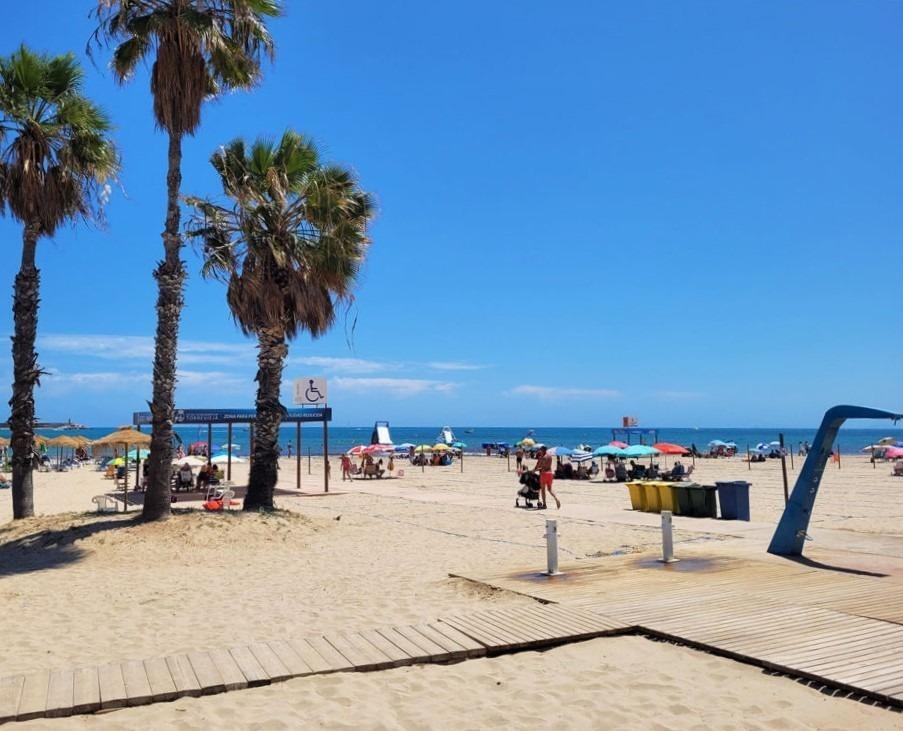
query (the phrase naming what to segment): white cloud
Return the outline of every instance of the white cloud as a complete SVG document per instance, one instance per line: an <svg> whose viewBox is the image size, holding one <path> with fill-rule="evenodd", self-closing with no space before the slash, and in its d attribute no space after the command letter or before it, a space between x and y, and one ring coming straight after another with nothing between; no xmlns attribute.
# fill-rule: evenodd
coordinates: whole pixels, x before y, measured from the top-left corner
<svg viewBox="0 0 903 731"><path fill-rule="evenodd" d="M478 364L474 364L465 362L449 361L435 361L425 364L430 368L435 370L454 371L471 371L486 369L489 366Z"/></svg>
<svg viewBox="0 0 903 731"><path fill-rule="evenodd" d="M621 395L619 391L610 389L562 387L557 387L530 385L519 385L505 392L509 395L517 395L537 398L543 400L554 400L576 398L616 398Z"/></svg>
<svg viewBox="0 0 903 731"><path fill-rule="evenodd" d="M398 364L354 358L318 356L289 356L287 365L304 365L336 372L367 374L388 370L394 370L398 368Z"/></svg>
<svg viewBox="0 0 903 731"><path fill-rule="evenodd" d="M53 334L40 337L38 349L108 360L152 360L154 353L154 339L149 336L133 336L96 334L76 335ZM234 364L237 358L254 359L254 347L252 343L231 343L185 340L179 344L179 362L186 364L218 364L225 365Z"/></svg>
<svg viewBox="0 0 903 731"><path fill-rule="evenodd" d="M367 378L338 377L332 381L332 385L341 390L356 392L363 392L386 393L396 396L411 396L429 392L440 393L447 393L452 392L458 384L427 379L385 378L387 377Z"/></svg>
<svg viewBox="0 0 903 731"><path fill-rule="evenodd" d="M113 372L109 371L97 372L79 372L67 373L48 368L48 374L42 381L42 386L50 387L75 388L82 390L113 390L146 386L150 391L151 378L149 373L129 372Z"/></svg>

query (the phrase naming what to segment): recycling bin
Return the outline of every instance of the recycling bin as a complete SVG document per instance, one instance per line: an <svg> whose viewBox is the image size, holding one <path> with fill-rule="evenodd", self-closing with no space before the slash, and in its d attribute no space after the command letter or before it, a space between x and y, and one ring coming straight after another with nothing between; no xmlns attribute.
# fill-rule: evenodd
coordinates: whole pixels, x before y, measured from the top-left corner
<svg viewBox="0 0 903 731"><path fill-rule="evenodd" d="M646 511L647 507L646 506L645 496L642 482L627 482L626 485L628 489L631 503L631 509L639 511Z"/></svg>
<svg viewBox="0 0 903 731"><path fill-rule="evenodd" d="M749 493L750 483L743 481L731 481L727 482L716 482L718 498L721 508L721 518L728 520L750 520Z"/></svg>
<svg viewBox="0 0 903 731"><path fill-rule="evenodd" d="M672 487L677 505L677 514L684 516L694 516L693 506L690 494L690 488L695 486L694 483L690 483L676 482Z"/></svg>
<svg viewBox="0 0 903 731"><path fill-rule="evenodd" d="M695 517L701 517L716 518L717 514L716 487L711 485L687 484L687 490L689 499L691 506L691 514Z"/></svg>
<svg viewBox="0 0 903 731"><path fill-rule="evenodd" d="M677 497L675 490L674 491L675 484L670 482L657 481L650 484L654 484L658 490L661 504L661 510L669 511L675 514L679 513Z"/></svg>
<svg viewBox="0 0 903 731"><path fill-rule="evenodd" d="M656 513L660 513L662 508L660 492L656 483L650 482L641 483L645 500L645 511Z"/></svg>

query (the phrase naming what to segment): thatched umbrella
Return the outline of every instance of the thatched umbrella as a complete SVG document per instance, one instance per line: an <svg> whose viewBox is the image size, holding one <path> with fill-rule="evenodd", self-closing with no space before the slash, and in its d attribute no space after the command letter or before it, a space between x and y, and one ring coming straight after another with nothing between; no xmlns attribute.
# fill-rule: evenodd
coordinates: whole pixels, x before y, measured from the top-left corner
<svg viewBox="0 0 903 731"><path fill-rule="evenodd" d="M81 445L73 437L65 435L61 435L46 441L46 447L58 447L58 464L61 468L62 458L62 452L63 448L75 448Z"/></svg>
<svg viewBox="0 0 903 731"><path fill-rule="evenodd" d="M151 442L151 435L129 428L125 427L92 442L94 446L123 446L125 455L127 455L130 446L139 447L149 447ZM128 509L127 497L128 487L128 466L126 461L125 476L123 488L124 496L124 512ZM136 485L140 472L140 457L136 462Z"/></svg>

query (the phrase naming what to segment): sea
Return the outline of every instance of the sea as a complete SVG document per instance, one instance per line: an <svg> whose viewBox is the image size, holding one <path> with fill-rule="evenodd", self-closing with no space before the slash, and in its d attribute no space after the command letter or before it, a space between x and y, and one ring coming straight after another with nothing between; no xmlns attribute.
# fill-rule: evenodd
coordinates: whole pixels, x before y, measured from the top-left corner
<svg viewBox="0 0 903 731"><path fill-rule="evenodd" d="M455 437L467 445L465 452L478 453L484 443L505 442L512 444L527 436L549 446L562 446L573 448L583 443L596 447L613 441L612 427L470 427L452 426ZM674 443L689 447L694 444L702 452L710 441L718 439L727 442L735 442L742 451L759 443L777 441L782 432L787 446L795 452L803 441L813 442L816 429L786 428L666 428L657 429L656 441ZM891 437L903 442L903 429L889 424L887 428L871 429L846 428L840 430L835 446L843 454L854 454L885 437ZM341 454L357 444L370 444L373 427L330 427L328 431L329 454ZM440 425L420 427L390 427L393 443L432 444L439 440ZM323 431L321 425L305 425L302 429L301 454L321 455L323 451ZM207 426L176 426L176 431L186 447L194 442L208 442ZM50 437L66 434L81 434L93 440L116 430L115 426L87 428L70 432L50 430L37 430L41 434ZM241 455L249 452L249 429L247 425L234 425L232 433L233 452ZM296 453L298 448L295 424L282 426L280 439L283 454ZM214 426L212 430L214 453L225 450L227 431L226 426ZM651 438L646 436L643 443L651 443ZM6 437L8 432L0 431Z"/></svg>

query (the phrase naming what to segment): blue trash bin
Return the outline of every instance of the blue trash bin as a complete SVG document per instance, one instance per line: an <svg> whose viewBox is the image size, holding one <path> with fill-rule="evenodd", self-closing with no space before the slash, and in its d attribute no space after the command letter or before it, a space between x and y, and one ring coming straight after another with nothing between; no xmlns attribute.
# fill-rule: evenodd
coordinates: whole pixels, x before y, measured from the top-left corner
<svg viewBox="0 0 903 731"><path fill-rule="evenodd" d="M716 482L722 519L750 521L749 493L750 483L743 481L732 481L728 482Z"/></svg>

